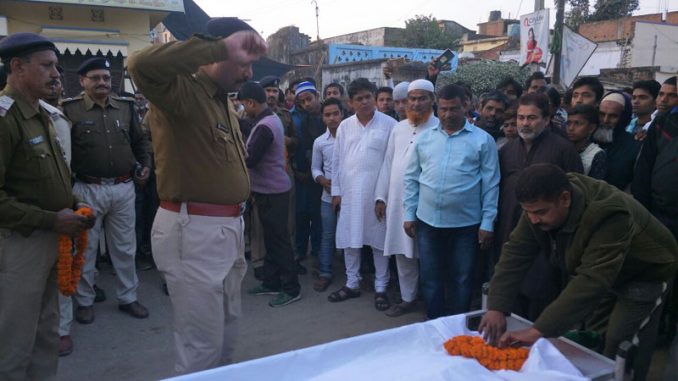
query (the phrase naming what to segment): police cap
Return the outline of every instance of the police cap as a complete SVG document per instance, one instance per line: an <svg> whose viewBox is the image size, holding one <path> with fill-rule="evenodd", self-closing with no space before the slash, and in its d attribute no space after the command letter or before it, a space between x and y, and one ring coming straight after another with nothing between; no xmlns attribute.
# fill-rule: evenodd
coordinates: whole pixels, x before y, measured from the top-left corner
<svg viewBox="0 0 678 381"><path fill-rule="evenodd" d="M259 82L259 83L263 88L272 87L278 87L280 81L278 77L274 76L266 76L262 78L261 78Z"/></svg>
<svg viewBox="0 0 678 381"><path fill-rule="evenodd" d="M89 71L96 70L102 70L100 69L110 70L111 65L108 60L104 57L94 57L86 60L82 62L77 71L78 74L82 76L86 75Z"/></svg>
<svg viewBox="0 0 678 381"><path fill-rule="evenodd" d="M266 103L266 95L263 87L255 82L249 81L242 85L238 93L238 99L243 100L248 99L253 100L259 103Z"/></svg>
<svg viewBox="0 0 678 381"><path fill-rule="evenodd" d="M221 38L225 38L236 32L241 31L255 31L249 24L235 17L220 17L218 18L212 18L208 21L207 26L207 32L211 35L215 37Z"/></svg>
<svg viewBox="0 0 678 381"><path fill-rule="evenodd" d="M46 50L51 50L58 54L58 51L53 43L44 37L33 33L24 32L20 33L16 33L6 37L0 41L0 58L7 64L11 58L25 56L31 53Z"/></svg>

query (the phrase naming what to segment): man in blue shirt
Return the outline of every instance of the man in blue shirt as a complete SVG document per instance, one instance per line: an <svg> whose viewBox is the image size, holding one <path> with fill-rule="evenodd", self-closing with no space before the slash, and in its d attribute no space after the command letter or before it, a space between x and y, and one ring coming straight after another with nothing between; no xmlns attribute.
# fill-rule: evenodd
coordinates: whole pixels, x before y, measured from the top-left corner
<svg viewBox="0 0 678 381"><path fill-rule="evenodd" d="M493 240L493 225L497 212L500 179L497 148L493 138L483 130L472 125L464 117L470 104L465 91L461 86L449 85L442 88L438 95L438 114L441 124L423 133L416 142L405 176L404 184L405 230L408 235L415 238L419 248L421 289L427 304L427 317L431 319L446 315L467 312L470 308L472 279L479 243L481 248L487 248ZM452 292L446 304L444 279L452 280Z"/></svg>

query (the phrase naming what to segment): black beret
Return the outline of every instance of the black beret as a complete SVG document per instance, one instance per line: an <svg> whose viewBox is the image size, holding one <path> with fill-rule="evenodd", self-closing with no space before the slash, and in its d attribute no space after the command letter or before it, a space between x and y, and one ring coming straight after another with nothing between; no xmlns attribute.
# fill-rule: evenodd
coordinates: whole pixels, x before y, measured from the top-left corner
<svg viewBox="0 0 678 381"><path fill-rule="evenodd" d="M0 41L0 58L5 62L14 57L18 57L39 51L47 50L51 50L58 54L58 52L54 44L45 37L32 33L23 32L10 35L1 40Z"/></svg>
<svg viewBox="0 0 678 381"><path fill-rule="evenodd" d="M239 91L238 95L238 99L242 100L249 99L253 100L259 103L266 103L266 95L263 87L255 82L249 81L242 85Z"/></svg>
<svg viewBox="0 0 678 381"><path fill-rule="evenodd" d="M110 70L110 64L108 60L104 57L94 57L86 60L82 62L77 71L78 75L86 75L88 71L95 70L99 70L101 69Z"/></svg>
<svg viewBox="0 0 678 381"><path fill-rule="evenodd" d="M278 77L274 76L266 76L262 78L261 78L259 82L259 83L263 88L270 87L278 87L280 81Z"/></svg>
<svg viewBox="0 0 678 381"><path fill-rule="evenodd" d="M221 17L219 18L212 18L208 21L207 26L207 32L211 35L215 37L221 38L225 38L236 32L241 31L255 31L249 24L235 17Z"/></svg>

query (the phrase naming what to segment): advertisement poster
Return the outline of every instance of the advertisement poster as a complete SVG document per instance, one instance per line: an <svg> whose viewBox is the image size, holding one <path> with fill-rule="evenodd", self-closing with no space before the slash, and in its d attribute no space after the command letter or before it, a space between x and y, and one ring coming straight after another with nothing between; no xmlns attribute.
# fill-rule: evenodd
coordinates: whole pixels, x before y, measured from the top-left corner
<svg viewBox="0 0 678 381"><path fill-rule="evenodd" d="M521 48L520 63L522 65L533 64L545 64L548 53L549 29L549 10L545 9L530 14L524 15L520 17L520 44Z"/></svg>

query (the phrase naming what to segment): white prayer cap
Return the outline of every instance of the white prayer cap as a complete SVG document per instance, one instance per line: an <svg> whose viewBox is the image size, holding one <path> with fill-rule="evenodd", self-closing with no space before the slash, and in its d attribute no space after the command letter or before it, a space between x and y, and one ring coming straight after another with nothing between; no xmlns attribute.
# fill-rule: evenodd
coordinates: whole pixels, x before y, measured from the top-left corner
<svg viewBox="0 0 678 381"><path fill-rule="evenodd" d="M409 84L407 91L409 92L415 90L420 90L427 91L433 93L435 92L433 83L427 80L423 79L417 79Z"/></svg>
<svg viewBox="0 0 678 381"><path fill-rule="evenodd" d="M410 84L410 82L404 81L399 83L394 87L393 92L393 100L395 101L399 100L403 100L407 98L408 87Z"/></svg>
<svg viewBox="0 0 678 381"><path fill-rule="evenodd" d="M609 101L617 103L625 107L625 99L623 95L615 92L616 93L610 93L601 100L604 101Z"/></svg>

